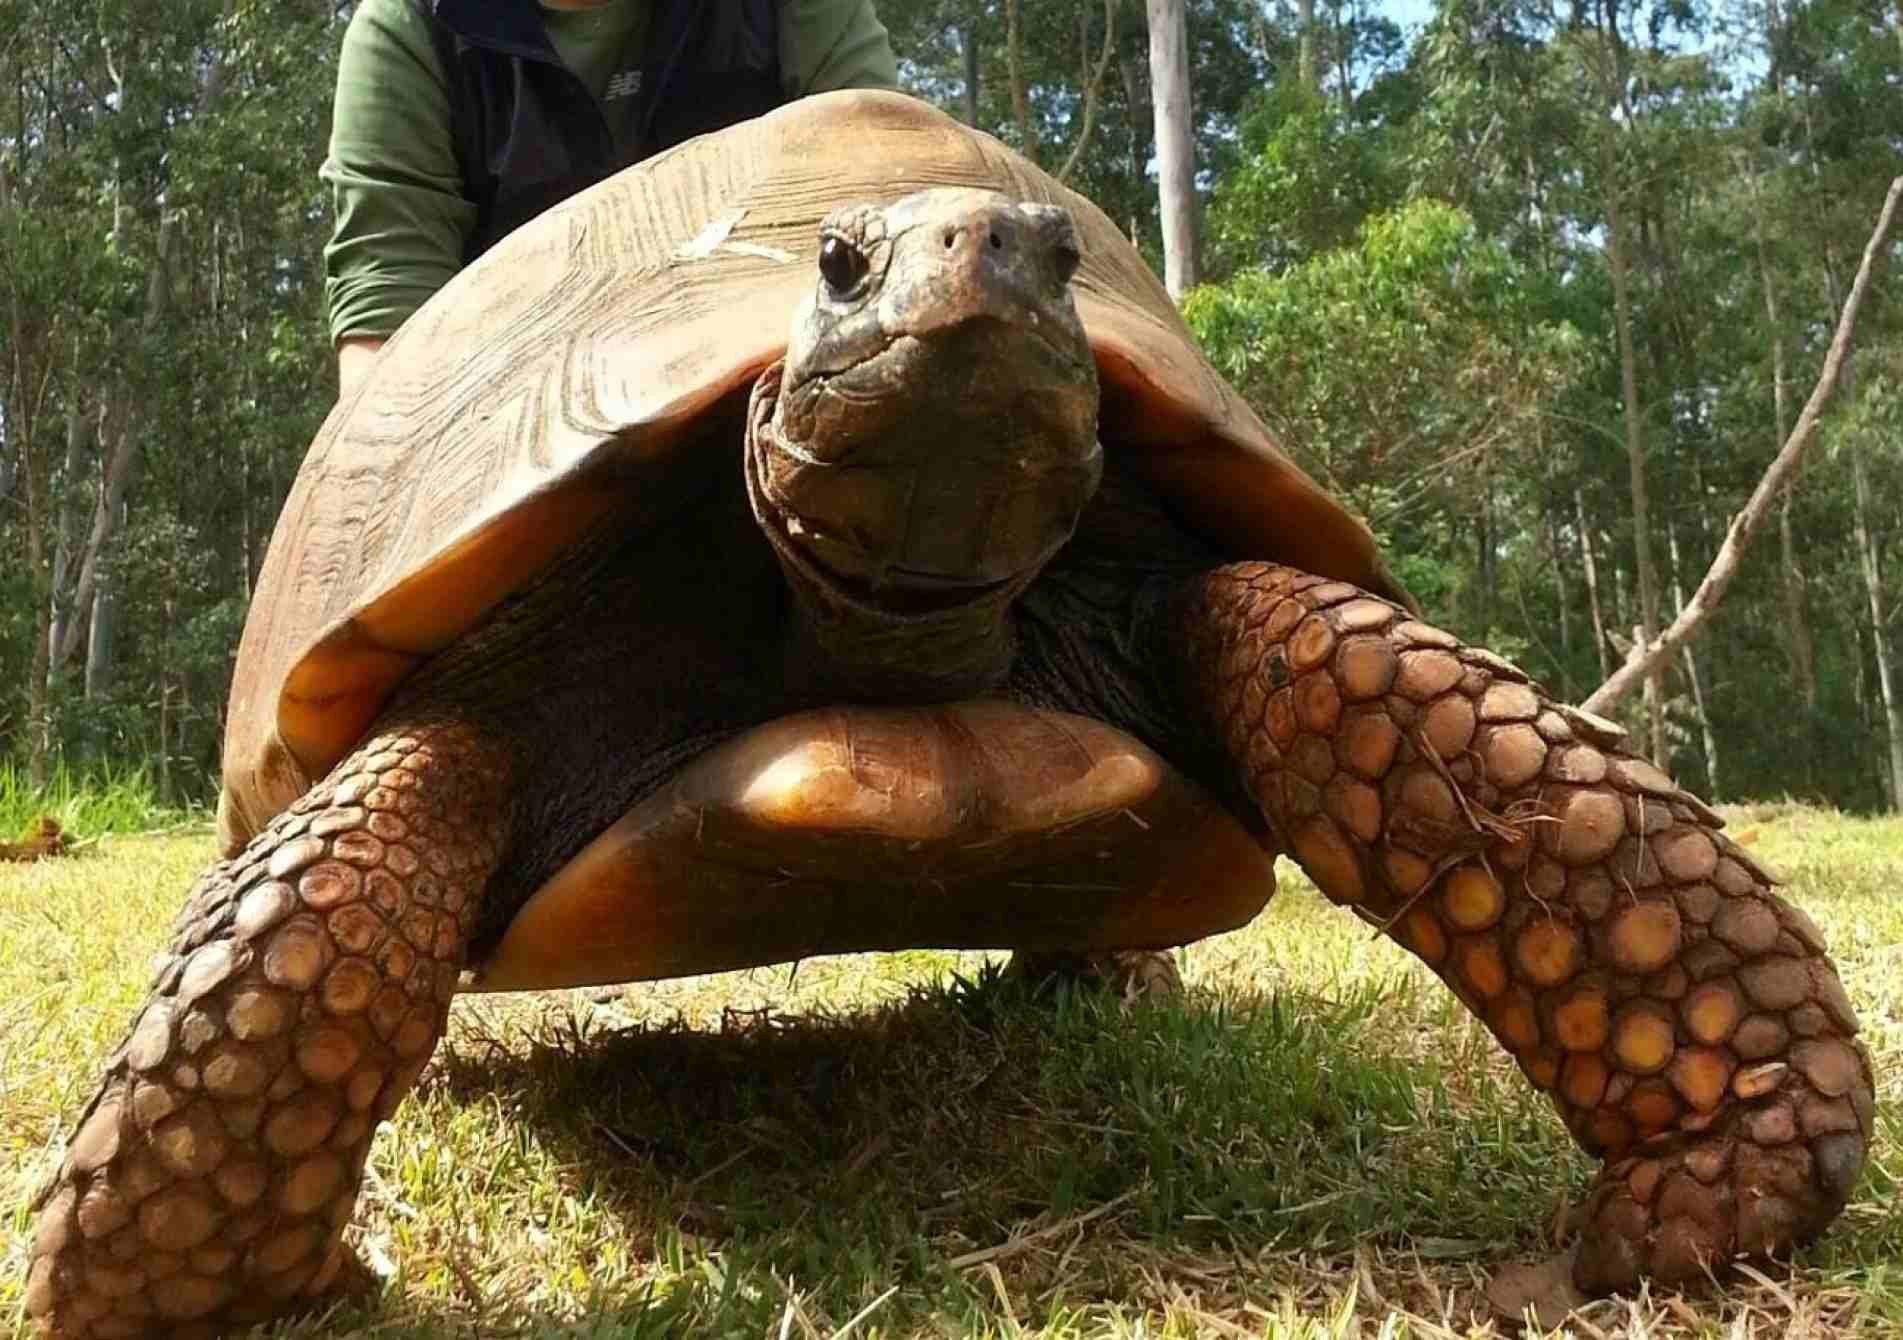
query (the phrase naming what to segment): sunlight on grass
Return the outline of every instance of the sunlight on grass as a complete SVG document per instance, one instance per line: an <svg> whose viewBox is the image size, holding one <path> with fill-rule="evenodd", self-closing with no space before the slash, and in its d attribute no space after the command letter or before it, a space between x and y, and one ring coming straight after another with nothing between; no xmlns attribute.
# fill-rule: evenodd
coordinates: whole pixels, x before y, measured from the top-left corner
<svg viewBox="0 0 1903 1340"><path fill-rule="evenodd" d="M62 764L55 767L47 787L33 787L23 766L0 759L0 841L20 833L42 816L54 817L74 839L82 842L101 833L135 833L176 826L206 817L201 812L160 802L157 780L144 766L79 774Z"/></svg>
<svg viewBox="0 0 1903 1340"><path fill-rule="evenodd" d="M285 1335L758 1336L941 1336L1334 1338L1499 1335L1479 1293L1497 1265L1552 1253L1592 1171L1545 1106L1433 976L1292 877L1253 925L1186 950L1187 1003L1124 1013L1098 998L1058 992L1038 1000L996 974L1000 956L930 952L848 957L608 991L464 998L454 1012L451 1044L373 1150L354 1240L380 1283L328 1316L287 1328ZM1879 1136L1872 1168L1840 1224L1792 1269L1728 1285L1721 1300L1654 1296L1600 1303L1584 1315L1597 1333L1677 1337L1894 1335L1903 1330L1903 1125L1898 1108L1903 1059L1903 821L1852 820L1804 808L1735 810L1731 831L1790 880L1789 894L1825 927L1879 1067ZM146 964L212 842L204 827L183 835L105 838L79 859L0 870L0 1298L16 1338L29 1193L145 990Z"/></svg>

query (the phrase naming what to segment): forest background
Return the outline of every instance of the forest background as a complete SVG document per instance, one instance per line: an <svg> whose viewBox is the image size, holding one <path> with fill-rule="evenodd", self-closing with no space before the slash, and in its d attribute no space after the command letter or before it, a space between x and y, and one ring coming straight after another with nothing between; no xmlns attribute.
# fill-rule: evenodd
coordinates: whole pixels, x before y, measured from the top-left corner
<svg viewBox="0 0 1903 1340"><path fill-rule="evenodd" d="M1184 304L1203 345L1306 467L1367 518L1435 621L1516 659L1565 698L1582 699L1689 596L1808 394L1903 144L1903 5L1896 0L1435 0L1396 12L1355 0L1187 0L1200 280ZM214 797L222 710L238 634L277 511L336 386L320 306L330 202L317 181L346 6L327 0L0 0L0 785L135 775L174 805ZM1860 811L1903 807L1903 287L1885 271L1863 305L1854 351L1816 441L1711 623L1669 665L1652 711L1636 692L1617 707L1645 748L1714 799L1792 795ZM881 0L907 88L1018 147L1100 204L1162 271L1146 8L1140 0Z"/></svg>

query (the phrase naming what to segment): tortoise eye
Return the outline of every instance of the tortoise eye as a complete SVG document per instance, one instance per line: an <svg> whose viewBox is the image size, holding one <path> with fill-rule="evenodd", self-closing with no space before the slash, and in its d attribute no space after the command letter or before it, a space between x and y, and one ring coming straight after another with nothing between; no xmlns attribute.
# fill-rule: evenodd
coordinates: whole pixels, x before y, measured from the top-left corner
<svg viewBox="0 0 1903 1340"><path fill-rule="evenodd" d="M830 234L822 240L819 257L819 268L828 287L835 296L843 297L855 287L867 271L867 260L863 253L846 239L836 234Z"/></svg>

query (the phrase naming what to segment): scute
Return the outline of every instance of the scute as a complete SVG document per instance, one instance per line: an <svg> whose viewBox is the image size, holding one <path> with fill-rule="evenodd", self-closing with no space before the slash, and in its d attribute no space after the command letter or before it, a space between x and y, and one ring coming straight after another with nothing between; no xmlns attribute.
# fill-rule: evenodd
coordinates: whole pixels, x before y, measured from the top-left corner
<svg viewBox="0 0 1903 1340"><path fill-rule="evenodd" d="M1160 283L1105 214L996 141L904 95L857 90L805 99L761 119L684 144L581 193L505 239L436 294L392 339L360 392L333 410L306 458L273 535L241 644L228 717L219 826L233 851L329 770L362 735L400 680L529 580L611 507L646 499L663 515L686 426L781 355L794 307L813 285L818 220L844 200L890 201L930 186L979 186L1072 209L1084 257L1073 287L1103 375L1105 444L1155 485L1176 514L1230 554L1280 560L1400 598L1367 531L1281 453L1263 425L1203 359Z"/></svg>

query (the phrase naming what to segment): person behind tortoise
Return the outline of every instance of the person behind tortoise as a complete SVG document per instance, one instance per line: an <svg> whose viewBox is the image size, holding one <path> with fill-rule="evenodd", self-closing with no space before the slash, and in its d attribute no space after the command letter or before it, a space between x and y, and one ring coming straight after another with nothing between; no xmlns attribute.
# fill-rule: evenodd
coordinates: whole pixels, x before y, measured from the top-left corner
<svg viewBox="0 0 1903 1340"><path fill-rule="evenodd" d="M764 113L794 98L843 88L896 88L896 59L870 0L360 0L341 49L329 152L320 175L334 190L336 223L325 253L326 299L343 397L358 385L388 336L454 274L513 229L581 188L688 138Z"/></svg>

